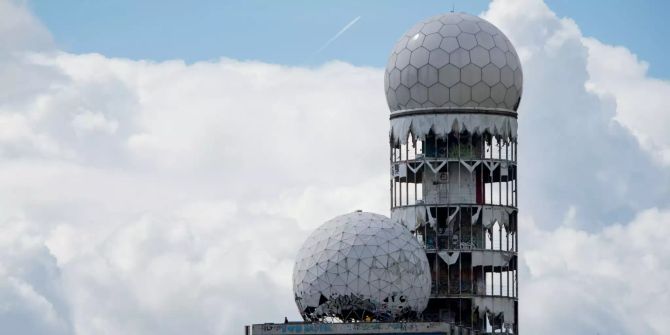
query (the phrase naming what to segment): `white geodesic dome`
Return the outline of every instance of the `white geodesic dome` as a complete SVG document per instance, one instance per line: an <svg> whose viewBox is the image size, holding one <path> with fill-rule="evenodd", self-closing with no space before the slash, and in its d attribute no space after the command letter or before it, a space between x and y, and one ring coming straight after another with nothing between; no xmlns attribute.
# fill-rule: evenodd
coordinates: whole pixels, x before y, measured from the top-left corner
<svg viewBox="0 0 670 335"><path fill-rule="evenodd" d="M301 314L306 321L337 319L342 321L361 320L367 317L378 320L399 320L413 317L422 312L427 305L431 286L430 270L425 252L407 228L381 215L363 212L355 212L337 217L325 223L314 231L307 239L298 253L293 273L293 285L296 303Z"/></svg>
<svg viewBox="0 0 670 335"><path fill-rule="evenodd" d="M476 16L462 13L447 13L430 18L417 24L403 35L396 44L387 64L385 75L385 88L388 104L392 112L396 111L426 108L492 108L515 112L518 107L522 93L523 75L518 55L507 37L496 27L487 21Z"/></svg>

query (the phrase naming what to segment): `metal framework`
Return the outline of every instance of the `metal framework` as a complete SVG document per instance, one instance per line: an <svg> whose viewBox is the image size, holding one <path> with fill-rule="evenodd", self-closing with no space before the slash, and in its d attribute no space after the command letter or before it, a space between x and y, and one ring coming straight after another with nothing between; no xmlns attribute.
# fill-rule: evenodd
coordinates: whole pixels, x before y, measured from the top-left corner
<svg viewBox="0 0 670 335"><path fill-rule="evenodd" d="M516 133L505 136L493 134L485 128L482 132L474 132L462 128L438 135L432 131L416 136L410 131L405 138L395 138L391 132L390 151L391 176L390 181L390 204L392 218L398 220L407 226L424 247L431 267L432 287L428 306L423 315L424 320L452 322L483 333L517 333L518 285L517 257L518 245L517 216L518 193L517 176L517 144ZM432 114L436 120L449 114L457 115L464 111L447 112L421 111L421 115ZM492 117L509 119L516 125L516 113L496 113ZM416 117L416 113L392 113L391 119ZM487 110L480 110L478 114L486 118Z"/></svg>

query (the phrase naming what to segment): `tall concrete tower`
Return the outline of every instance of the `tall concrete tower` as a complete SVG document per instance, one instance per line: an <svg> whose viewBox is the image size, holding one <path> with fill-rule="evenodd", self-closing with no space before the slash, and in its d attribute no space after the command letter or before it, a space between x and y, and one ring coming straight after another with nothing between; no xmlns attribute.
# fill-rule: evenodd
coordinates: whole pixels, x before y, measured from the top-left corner
<svg viewBox="0 0 670 335"><path fill-rule="evenodd" d="M517 53L505 35L490 23L478 17L461 13L450 13L430 18L413 26L397 43L386 66L385 81L386 95L391 112L390 151L391 176L390 180L391 216L408 227L423 246L430 264L432 284L428 306L423 315L424 320L452 322L482 333L518 333L517 210L517 111L522 93L522 71Z"/></svg>

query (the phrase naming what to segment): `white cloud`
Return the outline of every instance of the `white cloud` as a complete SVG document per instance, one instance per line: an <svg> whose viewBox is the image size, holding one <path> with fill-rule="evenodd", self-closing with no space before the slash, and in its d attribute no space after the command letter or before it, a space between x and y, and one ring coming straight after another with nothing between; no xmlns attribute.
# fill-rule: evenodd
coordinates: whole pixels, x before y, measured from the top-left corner
<svg viewBox="0 0 670 335"><path fill-rule="evenodd" d="M19 218L11 220L6 220L0 223L1 234L0 239L0 294L0 324L3 330L9 333L32 334L69 334L72 329L70 310L62 289L62 280L55 258L44 245L37 234L33 233L27 223Z"/></svg>
<svg viewBox="0 0 670 335"><path fill-rule="evenodd" d="M520 188L521 207L535 218L538 225L545 227L557 227L569 209L575 213L571 223L581 229L594 230L616 222L628 222L639 211L655 206L668 207L669 176L667 169L654 163L655 154L640 150L637 138L627 130L629 125L618 123L616 99L594 94L584 86L591 81L590 66L589 49L574 21L558 17L541 1L534 0L494 1L485 17L505 31L521 55L524 71L524 94L519 111L520 153L520 165L523 173ZM637 111L647 119L663 112L658 109ZM616 76L609 80L618 80Z"/></svg>
<svg viewBox="0 0 670 335"><path fill-rule="evenodd" d="M519 51L524 65L525 95L520 108L521 164L521 256L523 260L520 306L521 312L521 330L525 333L561 334L568 333L663 333L668 326L664 312L669 299L667 280L670 267L664 258L667 253L666 246L658 241L667 239L670 234L664 226L670 220L667 200L668 170L655 163L663 160L664 133L654 131L652 125L639 123L635 120L665 119L665 114L657 100L651 98L642 109L625 103L632 93L648 87L648 95L662 96L667 83L646 76L638 59L614 55L595 48L614 48L583 37L574 21L557 17L543 2L532 0L494 1L485 16L506 31ZM602 69L614 61L617 66ZM650 81L660 84L652 90ZM667 209L647 209L656 205ZM655 149L644 143L656 143ZM633 111L637 118L627 117ZM640 150L639 142L646 151Z"/></svg>
<svg viewBox="0 0 670 335"><path fill-rule="evenodd" d="M0 24L0 42L13 30L29 31L0 52L0 207L0 325L19 334L63 334L238 333L244 323L298 318L289 285L293 256L309 231L332 216L357 209L387 213L388 113L382 89L382 70L334 62L312 69L224 59L187 65L180 61L156 62L113 59L97 54L77 55L53 50L48 33L22 6L0 1L0 13L16 12L22 19ZM644 87L662 95L665 82L647 77L643 64L625 51L583 37L574 21L558 18L541 2L532 0L494 1L485 16L507 32L523 58L526 83L520 114L523 278L521 285L521 330L539 333L639 333L660 333L669 326L661 315L668 303L668 250L664 243L670 233L661 223L670 221L668 198L670 172L655 162L665 162L666 134L645 120L665 117L652 99L644 109L631 113L632 93ZM608 75L612 67L631 69L629 73ZM616 50L610 63L596 64Z"/></svg>
<svg viewBox="0 0 670 335"><path fill-rule="evenodd" d="M610 226L594 234L572 228L562 227L552 231L544 231L533 225L531 219L527 218L522 242L524 247L523 257L529 272L523 283L521 311L525 324L521 324L524 332L553 334L580 333L663 334L670 325L667 315L667 307L670 303L670 284L667 280L670 276L670 248L666 242L670 235L670 210L661 211L654 208L639 213L632 222L622 225L618 224Z"/></svg>
<svg viewBox="0 0 670 335"><path fill-rule="evenodd" d="M381 71L335 62L313 70L226 59L188 66L178 61L156 63L52 52L25 54L21 60L26 68L54 76L49 85L35 87L34 96L17 96L0 101L0 115L22 126L6 125L17 134L6 132L0 150L6 161L1 166L0 221L11 227L14 217L21 217L35 241L48 253L59 272L57 279L67 303L51 308L57 313L64 307L65 330L81 334L226 333L239 330L243 323L297 316L289 283L295 250L311 229L344 210L365 209L381 211L386 207L386 190L386 141L388 121L383 97ZM45 151L33 139L42 138L58 150ZM18 318L12 322L18 331L29 331ZM35 331L48 334L49 327Z"/></svg>
<svg viewBox="0 0 670 335"><path fill-rule="evenodd" d="M593 38L584 38L584 43L588 50L588 71L591 79L587 82L587 89L601 96L613 98L616 102L616 119L632 131L643 147L651 153L655 159L666 166L670 166L670 133L667 127L670 122L670 115L667 111L668 99L670 95L670 81L648 77L647 72L649 65L645 62L638 59L636 55L624 47L606 45Z"/></svg>
<svg viewBox="0 0 670 335"><path fill-rule="evenodd" d="M51 48L53 44L50 33L47 30L29 11L24 1L5 0L0 3L0 12L3 18L0 22L0 55L5 56L16 51L37 50L46 50Z"/></svg>
<svg viewBox="0 0 670 335"><path fill-rule="evenodd" d="M83 111L75 116L72 120L72 126L77 130L84 132L95 131L99 131L104 133L113 134L118 127L118 122L111 120L107 120L103 114L89 111Z"/></svg>

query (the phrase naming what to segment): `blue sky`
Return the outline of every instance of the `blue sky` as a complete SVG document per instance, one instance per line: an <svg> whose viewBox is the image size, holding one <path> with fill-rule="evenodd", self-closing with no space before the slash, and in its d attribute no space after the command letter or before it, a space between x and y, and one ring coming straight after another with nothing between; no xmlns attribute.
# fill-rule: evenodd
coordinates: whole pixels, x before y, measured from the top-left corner
<svg viewBox="0 0 670 335"><path fill-rule="evenodd" d="M336 58L357 65L383 66L389 51L395 40L410 26L419 19L455 8L459 11L479 13L487 8L488 0L420 1L379 0L371 1L314 1L302 0L280 1L261 0L229 1L202 0L197 2L181 0L102 1L65 0L61 1L29 0L30 7L53 34L58 45L65 50L77 53L96 52L113 57L160 60L180 58L190 62L226 57L294 65L317 65ZM585 1L547 0L548 5L560 16L574 18L586 36L593 36L608 44L623 45L651 64L650 75L661 78L670 78L670 63L667 59L667 47L663 42L670 33L670 28L664 16L670 9L670 2L655 0L625 1ZM314 54L325 42L350 21L360 15L361 19L337 40L321 52Z"/></svg>

